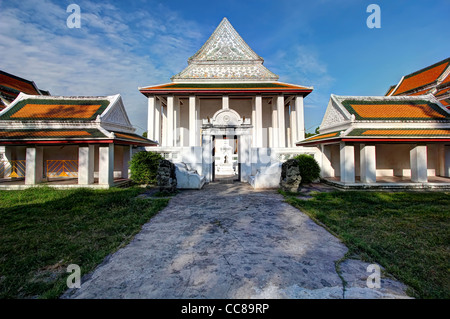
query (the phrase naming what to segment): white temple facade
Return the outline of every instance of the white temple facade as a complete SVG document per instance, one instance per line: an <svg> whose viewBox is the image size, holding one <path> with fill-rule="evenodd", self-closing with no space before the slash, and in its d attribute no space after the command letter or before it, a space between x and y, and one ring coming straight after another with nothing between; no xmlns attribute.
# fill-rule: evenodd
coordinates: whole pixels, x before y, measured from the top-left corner
<svg viewBox="0 0 450 319"><path fill-rule="evenodd" d="M278 76L267 69L263 64L264 60L249 47L225 17L211 36L195 55L188 59L188 65L184 70L172 77L170 83L138 88L148 99L148 139L158 142L158 146L150 149L158 152L175 163L183 163L191 170L196 170L208 183L224 177L251 183L255 188L277 187L279 182L279 164L287 159L302 153L315 154L317 149L295 145L305 137L304 108L304 98L314 90L310 87L279 82Z"/></svg>

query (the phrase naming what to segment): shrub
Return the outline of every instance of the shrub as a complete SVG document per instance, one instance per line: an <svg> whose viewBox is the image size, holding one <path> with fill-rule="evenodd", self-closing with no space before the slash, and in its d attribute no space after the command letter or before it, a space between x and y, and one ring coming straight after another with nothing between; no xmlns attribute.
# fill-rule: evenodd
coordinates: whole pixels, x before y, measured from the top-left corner
<svg viewBox="0 0 450 319"><path fill-rule="evenodd" d="M142 151L135 154L132 158L130 162L131 179L135 182L141 184L155 184L159 161L163 159L163 158L159 153L153 152Z"/></svg>
<svg viewBox="0 0 450 319"><path fill-rule="evenodd" d="M320 177L320 169L319 165L315 159L313 158L315 157L305 154L301 154L297 156L294 158L298 161L300 169L300 174L302 178L302 183L310 183Z"/></svg>

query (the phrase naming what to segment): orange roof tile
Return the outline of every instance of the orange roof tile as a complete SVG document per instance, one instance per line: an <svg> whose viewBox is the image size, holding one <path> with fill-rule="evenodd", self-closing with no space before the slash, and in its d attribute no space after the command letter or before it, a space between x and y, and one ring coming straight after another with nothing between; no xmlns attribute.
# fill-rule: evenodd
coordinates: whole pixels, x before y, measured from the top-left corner
<svg viewBox="0 0 450 319"><path fill-rule="evenodd" d="M393 95L398 95L406 92L432 83L438 79L446 69L449 65L450 59L445 60L431 66L411 74L404 77L399 86Z"/></svg>
<svg viewBox="0 0 450 319"><path fill-rule="evenodd" d="M0 85L9 88L28 94L33 95L40 95L40 93L30 81L13 76L3 72L0 72Z"/></svg>
<svg viewBox="0 0 450 319"><path fill-rule="evenodd" d="M103 112L111 102L107 100L103 100L84 98L74 99L56 98L48 98L35 97L22 100L16 103L5 113L0 116L0 120L18 120L23 121L46 120L61 120L66 121L70 120L81 121L95 120L97 116Z"/></svg>
<svg viewBox="0 0 450 319"><path fill-rule="evenodd" d="M347 100L342 102L342 103L350 113L355 115L357 120L368 119L410 119L417 120L422 119L426 120L435 119L449 119L450 116L444 111L436 105L425 101L412 101L408 102L396 101L369 101L365 102L361 101L353 101Z"/></svg>
<svg viewBox="0 0 450 319"><path fill-rule="evenodd" d="M101 104L85 105L70 105L58 104L54 105L40 104L26 104L23 108L11 115L10 118L31 118L35 119L44 118L78 118L82 119L91 118L95 113L101 106Z"/></svg>

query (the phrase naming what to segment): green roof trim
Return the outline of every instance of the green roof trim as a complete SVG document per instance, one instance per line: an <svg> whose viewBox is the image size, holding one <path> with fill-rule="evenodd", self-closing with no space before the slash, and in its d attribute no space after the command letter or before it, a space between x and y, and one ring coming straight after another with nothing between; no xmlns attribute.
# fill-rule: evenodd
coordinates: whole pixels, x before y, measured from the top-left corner
<svg viewBox="0 0 450 319"><path fill-rule="evenodd" d="M0 116L0 120L19 121L32 121L41 120L64 121L90 121L95 120L98 115L102 114L105 110L110 104L110 101L106 100L97 100L85 99L81 100L71 99L33 99L29 99L21 100L5 113ZM94 114L90 118L68 117L61 118L51 117L27 118L21 118L17 117L11 118L15 113L19 111L23 108L29 104L54 105L95 105L100 104L100 106Z"/></svg>
<svg viewBox="0 0 450 319"><path fill-rule="evenodd" d="M429 129L423 128L409 128L405 129L383 128L373 128L369 129L354 129L344 137L374 137L386 136L398 138L399 137L436 137L443 136L450 137L450 129L437 129L433 128ZM424 135L408 133L404 134L389 134L385 135L375 134L363 134L368 131L405 131L403 132L411 131L415 131L430 132L434 131L434 134L422 134ZM445 131L446 133L441 132Z"/></svg>

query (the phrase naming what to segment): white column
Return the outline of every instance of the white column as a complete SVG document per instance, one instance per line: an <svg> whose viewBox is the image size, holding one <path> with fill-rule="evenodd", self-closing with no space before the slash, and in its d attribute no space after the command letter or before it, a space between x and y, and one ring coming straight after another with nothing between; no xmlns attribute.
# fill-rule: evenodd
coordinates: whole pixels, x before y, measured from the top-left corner
<svg viewBox="0 0 450 319"><path fill-rule="evenodd" d="M0 174L0 178L10 179L11 178L10 176L12 172L11 170L12 166L11 167L12 153L12 148L8 146L4 146L3 160L0 155L0 167L3 166L3 172L1 176ZM1 174L1 170L0 168L0 172Z"/></svg>
<svg viewBox="0 0 450 319"><path fill-rule="evenodd" d="M148 109L147 136L148 139L154 140L154 136L155 128L154 123L155 125L155 102L156 98L153 95L148 97Z"/></svg>
<svg viewBox="0 0 450 319"><path fill-rule="evenodd" d="M256 110L255 99L253 96L252 101L252 117L251 121L252 127L252 146L255 147L256 147L256 138L257 134L256 119Z"/></svg>
<svg viewBox="0 0 450 319"><path fill-rule="evenodd" d="M180 136L179 132L180 124L180 102L178 97L175 97L174 100L174 130L173 128L174 135L174 139L173 146L180 146Z"/></svg>
<svg viewBox="0 0 450 319"><path fill-rule="evenodd" d="M272 101L272 136L271 140L272 142L271 147L275 147L274 148L278 147L279 143L278 130L278 121L277 106L275 100L277 99L273 98Z"/></svg>
<svg viewBox="0 0 450 319"><path fill-rule="evenodd" d="M279 142L278 147L286 147L285 126L284 100L284 96L282 95L278 95L276 99L277 112L278 122L278 134Z"/></svg>
<svg viewBox="0 0 450 319"><path fill-rule="evenodd" d="M354 146L347 144L344 142L340 142L340 174L341 174L340 178L341 182L346 183L355 183L355 165Z"/></svg>
<svg viewBox="0 0 450 319"><path fill-rule="evenodd" d="M25 185L33 185L38 184L42 181L43 175L43 147L38 147L33 146L26 148L26 164Z"/></svg>
<svg viewBox="0 0 450 319"><path fill-rule="evenodd" d="M292 147L295 147L296 145L298 133L296 109L296 105L295 98L294 99L290 104L291 110L290 117L291 139L291 143Z"/></svg>
<svg viewBox="0 0 450 319"><path fill-rule="evenodd" d="M83 185L88 185L94 183L94 145L86 144L79 146L78 167L78 184Z"/></svg>
<svg viewBox="0 0 450 319"><path fill-rule="evenodd" d="M113 185L114 181L114 145L113 143L105 145L100 145L99 150L99 185Z"/></svg>
<svg viewBox="0 0 450 319"><path fill-rule="evenodd" d="M263 147L263 139L262 120L262 97L260 94L255 96L255 114L256 134L256 142L255 146L258 147Z"/></svg>
<svg viewBox="0 0 450 319"><path fill-rule="evenodd" d="M411 147L410 154L411 177L411 181L414 182L423 183L428 181L427 174L427 145L414 145Z"/></svg>
<svg viewBox="0 0 450 319"><path fill-rule="evenodd" d="M129 163L131 159L132 153L132 145L126 145L128 146L123 146L123 151L122 170L122 178L127 179L129 178Z"/></svg>
<svg viewBox="0 0 450 319"><path fill-rule="evenodd" d="M334 177L334 169L332 168L331 159L331 146L329 145L320 144L321 156L321 177L323 178L330 177Z"/></svg>
<svg viewBox="0 0 450 319"><path fill-rule="evenodd" d="M370 145L360 144L360 174L361 182L366 183L376 183L376 150L375 145Z"/></svg>
<svg viewBox="0 0 450 319"><path fill-rule="evenodd" d="M189 96L189 146L195 146L197 145L196 140L196 130L197 132L196 123L196 98L194 95L190 95L192 96Z"/></svg>
<svg viewBox="0 0 450 319"><path fill-rule="evenodd" d="M168 132L168 128L167 130L168 125L167 116L167 106L165 106L161 103L162 127L162 134L161 138L162 142L162 146L167 146Z"/></svg>
<svg viewBox="0 0 450 319"><path fill-rule="evenodd" d="M222 109L229 109L229 96L227 95L223 95L222 98Z"/></svg>
<svg viewBox="0 0 450 319"><path fill-rule="evenodd" d="M305 132L304 113L304 109L303 96L298 94L295 98L296 121L296 128L297 132L296 141L300 141L305 139Z"/></svg>
<svg viewBox="0 0 450 319"><path fill-rule="evenodd" d="M450 147L449 145L445 145L444 148L444 159L443 157L444 163L443 168L444 172L443 172L442 176L446 177L450 177Z"/></svg>
<svg viewBox="0 0 450 319"><path fill-rule="evenodd" d="M167 146L172 147L174 144L174 96L170 95L167 98Z"/></svg>
<svg viewBox="0 0 450 319"><path fill-rule="evenodd" d="M288 147L292 147L291 140L291 133L290 122L289 105L284 107L285 126L285 146Z"/></svg>
<svg viewBox="0 0 450 319"><path fill-rule="evenodd" d="M154 140L157 141L160 146L162 142L161 137L161 101L158 99L157 98L155 102L154 119Z"/></svg>
<svg viewBox="0 0 450 319"><path fill-rule="evenodd" d="M200 146L201 144L201 135L202 121L200 113L201 113L201 100L198 98L196 98L196 124L196 130L195 132L196 136L196 140L195 144L196 146Z"/></svg>

